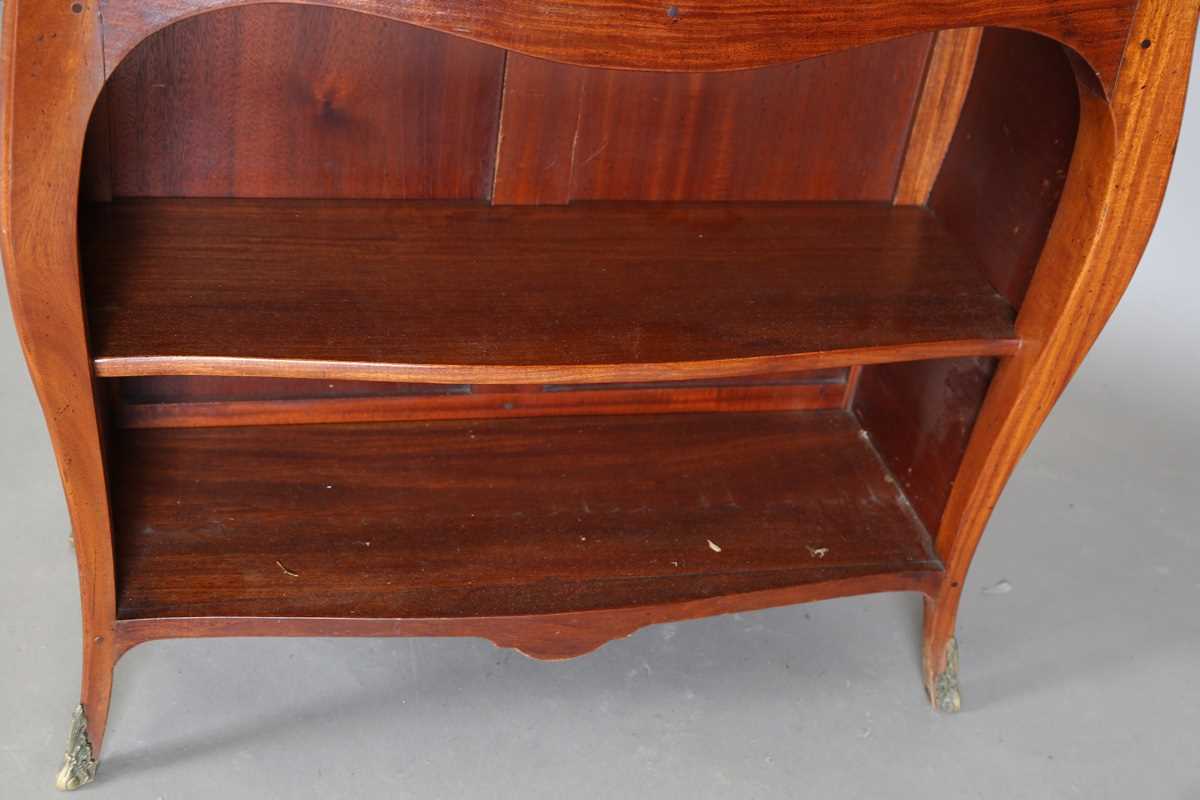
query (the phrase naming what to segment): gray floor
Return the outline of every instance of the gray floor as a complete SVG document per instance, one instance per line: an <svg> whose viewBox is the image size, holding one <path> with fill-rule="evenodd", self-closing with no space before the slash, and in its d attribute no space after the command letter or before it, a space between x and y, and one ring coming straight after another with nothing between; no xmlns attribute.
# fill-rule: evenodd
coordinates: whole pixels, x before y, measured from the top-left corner
<svg viewBox="0 0 1200 800"><path fill-rule="evenodd" d="M905 595L845 600L647 629L592 656L561 664L538 663L474 640L265 640L156 643L137 648L120 663L101 780L83 791L94 798L556 798L838 797L903 798L1200 798L1200 387L1198 299L1200 290L1200 92L1193 92L1173 180L1156 234L1124 304L1012 480L976 559L960 618L965 711L953 718L929 712L918 680L918 603ZM6 511L0 567L0 798L49 798L77 688L78 618L75 577L63 503L42 420L6 313L0 329L0 506Z"/></svg>

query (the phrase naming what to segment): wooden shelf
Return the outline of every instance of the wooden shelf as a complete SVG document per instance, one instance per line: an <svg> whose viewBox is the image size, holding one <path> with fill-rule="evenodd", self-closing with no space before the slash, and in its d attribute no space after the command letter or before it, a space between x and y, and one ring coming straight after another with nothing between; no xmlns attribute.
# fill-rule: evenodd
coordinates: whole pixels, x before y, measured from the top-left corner
<svg viewBox="0 0 1200 800"><path fill-rule="evenodd" d="M939 357L1011 354L1016 348L1012 311L927 210L857 203L730 205L583 204L557 207L492 207L476 204L339 201L241 201L188 199L119 202L92 208L85 220L83 258L93 355L100 376L196 374L488 383L593 382L717 377Z"/></svg>
<svg viewBox="0 0 1200 800"><path fill-rule="evenodd" d="M1178 137L1198 0L974 0L958 3L698 0L695 4L521 0L315 0L293 3L198 0L108 0L65 7L41 0L7 0L3 6L0 249L14 320L58 460L80 575L82 680L59 786L74 789L96 776L118 659L152 639L211 636L480 636L540 659L574 658L648 625L857 594L906 590L924 596L920 673L933 708L959 709L956 617L962 586L1003 486L1119 301L1153 228Z"/></svg>
<svg viewBox="0 0 1200 800"><path fill-rule="evenodd" d="M877 590L918 588L942 573L928 536L851 414L841 410L796 413L671 415L238 428L125 430L116 434L113 481L119 618L216 617L411 619L491 617L653 606L793 587L817 586L805 599Z"/></svg>

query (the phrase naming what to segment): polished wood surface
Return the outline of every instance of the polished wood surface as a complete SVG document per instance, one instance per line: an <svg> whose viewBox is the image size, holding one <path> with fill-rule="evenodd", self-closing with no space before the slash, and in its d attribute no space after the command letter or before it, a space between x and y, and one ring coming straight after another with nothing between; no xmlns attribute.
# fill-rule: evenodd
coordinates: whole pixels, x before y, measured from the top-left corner
<svg viewBox="0 0 1200 800"><path fill-rule="evenodd" d="M788 414L712 414L358 425L125 431L116 436L115 518L119 617L255 616L418 618L524 615L652 605L871 575L941 570L927 536L886 469L846 411Z"/></svg>
<svg viewBox="0 0 1200 800"><path fill-rule="evenodd" d="M848 369L818 369L746 378L740 378L578 385L570 384L518 385L486 384L434 384L361 381L339 381L211 376L159 376L133 377L107 381L117 404L128 405L217 402L248 400L307 400L388 396L458 396L520 392L531 393L575 394L588 390L664 390L772 386L810 386L845 387L848 381Z"/></svg>
<svg viewBox="0 0 1200 800"><path fill-rule="evenodd" d="M89 228L84 261L97 374L111 376L147 374L219 374L455 382L592 382L710 377L936 356L1013 352L1012 313L925 210L882 205L489 207L470 205L190 201L131 202L97 208Z"/></svg>
<svg viewBox="0 0 1200 800"><path fill-rule="evenodd" d="M1019 305L1034 271L1059 204L1074 147L1079 115L1076 83L1066 54L1054 44L1016 31L988 30L980 42L974 79L961 110L960 121L928 203L949 230L978 259L993 286L1015 305Z"/></svg>
<svg viewBox="0 0 1200 800"><path fill-rule="evenodd" d="M281 400L311 400L390 396L438 396L471 393L472 387L467 384L435 384L259 378L190 375L134 377L105 381L117 405L151 405L169 403L199 403L244 400L276 401Z"/></svg>
<svg viewBox="0 0 1200 800"><path fill-rule="evenodd" d="M104 82L100 23L94 7L73 13L67 5L16 0L4 2L0 62L0 248L15 325L43 412L57 461L69 515L78 569L83 636L80 702L89 709L94 747L99 752L106 722L115 658L115 601L107 479L102 449L102 434L88 349L74 220L81 181L81 153L90 109Z"/></svg>
<svg viewBox="0 0 1200 800"><path fill-rule="evenodd" d="M992 25L1036 31L1064 43L1081 53L1107 86L1117 73L1136 0L964 0L933 4L923 0L867 0L833 4L819 0L695 0L685 5L672 5L653 0L559 0L551 5L541 0L503 0L485 4L472 0L302 0L407 22L507 48L526 55L586 66L628 69L689 70L729 70L798 61L849 48L938 29ZM252 4L261 0L104 0L104 56L110 71L147 35L176 21L211 9Z"/></svg>
<svg viewBox="0 0 1200 800"><path fill-rule="evenodd" d="M122 108L157 108L165 115L123 127L117 144L107 76L153 31L218 6L257 6L237 11L242 20L286 18L290 11L243 0L103 0L99 5L10 0L4 6L2 127L0 127L0 243L17 329L40 397L62 475L79 568L83 618L81 696L96 753L101 751L114 662L129 645L166 635L481 635L540 657L571 657L649 623L871 591L914 590L927 596L923 648L925 683L941 708L962 584L989 516L1020 457L1122 295L1151 231L1172 161L1192 51L1199 0L967 0L944 5L896 0L855 3L699 0L699 5L663 7L648 0L321 0L327 6L418 24L441 33L415 31L306 8L302 14L329 19L328 30L263 24L212 38L213 52L236 51L237 59L212 64L224 88L201 87L206 46L164 33L177 47L132 55L138 93L159 91L151 70L182 70L172 90L216 105L189 113L217 127L256 84L233 61L259 59L274 76L299 75L293 96L270 97L294 131L249 129L246 159L196 129L163 128L166 117L188 125L172 98L139 97ZM190 588L189 575L155 567L129 568L122 554L163 554L176 567L204 547L204 531L175 515L166 499L183 474L218 494L216 475L226 466L213 442L280 441L279 454L335 427L338 431L457 431L460 447L423 451L431 463L463 451L462 430L517 430L523 426L567 434L536 437L508 436L527 463L560 464L573 484L643 501L673 532L665 541L623 537L614 569L644 569L633 577L655 588L637 596L637 605L612 606L635 596L628 583L580 591L575 606L547 584L507 595L502 588L479 593L478 617L298 616L292 602L395 614L385 591L371 598L354 594L353 574L326 573L315 553L351 540L282 539L268 524L279 577L328 576L327 586L351 588L303 596L298 588L273 597L266 573L235 572L230 559L263 559L268 548L209 554L225 573L203 572L213 589L206 597ZM850 367L837 411L123 429L121 399L110 409L111 375L194 371L285 377L496 383L496 397L524 403L539 384L761 376L809 367ZM203 187L210 156L228 195L243 185L265 194L290 185L319 208L366 208L361 200L343 200L385 184L387 193L435 197L434 184L461 188L477 217L465 235L440 234L454 273L431 273L403 297L349 278L345 252L379 258L380 275L396 233L347 240L355 225L303 216L265 225L263 217L214 211L226 201L152 200L149 214L85 233L94 244L86 259L78 258L76 217L79 199L107 201L122 169L113 156L128 152L178 164L176 177L160 163L130 164L131 174L156 175L163 192ZM797 537L764 537L762 525L736 526L732 551L714 536L704 560L731 553L753 568L729 576L709 564L678 582L637 557L683 541L690 526L678 511L727 477L709 458L694 468L698 483L663 472L691 454L720 452L740 471L749 498L772 492L818 512L810 518L843 533L847 548L941 520L924 567L910 571L865 552L867 571L839 561L802 569ZM642 205L619 211L640 222L613 225L612 212L582 204L552 209L488 209L484 201L563 203L574 197L574 170L592 187L627 187L631 192L671 192L680 181L700 196L724 201L747 187L732 181L720 191L711 184L724 174L715 162L703 180L669 162L676 153L739 162L759 186L807 186L792 161L839 166L833 192L854 186L850 175L867 161L879 168L902 128L895 194L869 206L713 206L701 232L728 247L707 249L677 227L680 210ZM603 174L587 175L614 145L572 152L570 176L547 158L562 151L561 114L576 117L569 141L613 126L629 106L649 144L674 122L638 92L662 89L671 102L715 96L712 86L748 87L770 103L742 112L777 132L782 154L770 168L705 144L713 128L750 131L707 104L675 148L657 145L658 159L641 176L614 159ZM503 80L538 58L611 69L694 70L770 66L779 82L825 96L833 118L787 116L789 96L753 76L608 76L576 70L573 79L543 95L557 108L527 119L519 102L505 111ZM439 355L483 353L492 361L434 365L321 360L363 348L346 330L372 330L359 308L390 297L389 347L437 344ZM116 621L118 566L122 598L173 607L173 593L193 604L245 601L219 587L245 574L257 582L255 616L160 616ZM900 54L908 45L895 39L991 25L982 35L968 90L944 159L939 159L966 78L965 34L941 34L921 79L913 57L873 62L864 44ZM922 358L997 358L992 380L980 373L970 392L946 391L948 364L900 363ZM331 120L304 119L305 109L396 130L396 153L364 140L361 155ZM504 238L509 227L480 223L506 213L580 214L574 225L542 225L535 236ZM441 468L442 486L487 499L488 483L463 484L500 455ZM578 569L581 586L600 575L603 563L556 548L531 572L557 565ZM227 356L230 345L286 347L288 338L316 349L290 360ZM653 445L637 451L637 466L664 478L662 500L632 470L613 468L619 443ZM444 580L465 567L437 548L417 557L401 547L388 550L398 565L424 557L437 567L431 575ZM653 269L600 272L629 249L658 240ZM332 329L298 323L292 297L320 297ZM377 492L389 474L338 458L335 467L363 477L351 490ZM486 549L515 527L459 527L461 543ZM536 448L593 438L598 464ZM862 108L855 83L831 65L877 64L859 79L879 108ZM161 511L169 536L109 523ZM606 88L594 128L579 125L590 85ZM547 510L556 484L541 473L521 485ZM324 398L333 403L401 403L411 398L387 393ZM387 86L405 100L361 103L361 86ZM480 255L497 230L512 254L503 264ZM636 354L618 370L596 369L588 354ZM408 583L429 610L468 594L460 586L441 599ZM693 424L706 431L685 447L661 434ZM426 210L405 240L427 247L432 239ZM371 183L370 165L393 157L397 172ZM138 451L170 468L157 475L131 462ZM280 507L250 503L249 479L237 485L252 516ZM964 321L998 327L983 338L962 337ZM557 612L488 616L494 608L560 608ZM525 87L535 89L568 68L550 64ZM310 421L318 416L281 408L271 422ZM197 296L235 325L206 323ZM811 127L824 153L810 153L795 145ZM461 265L490 270L491 282L463 280ZM261 470L287 487L284 457ZM781 462L813 487L790 483L769 465ZM220 501L194 505L195 519L213 519ZM538 337L496 337L494 348L480 347L500 331L542 332ZM237 392L223 402L240 413L255 401ZM936 171L928 210L911 209ZM828 438L812 434L821 420L841 420ZM735 498L743 521L765 508ZM647 328L646 308L667 316L663 328ZM190 30L220 30L218 18L198 19ZM263 137L296 153L255 150ZM124 342L131 349L109 361L108 341ZM649 362L675 345L683 361ZM412 53L370 44L378 40L411 44ZM294 43L301 54L287 59L271 49ZM288 545L301 557L302 570L280 556ZM877 505L858 503L858 489L873 489ZM986 390L968 435L972 397ZM654 303L664 285L683 301ZM779 65L822 56L791 74ZM253 171L262 162L275 171L256 184ZM568 277L591 270L583 293ZM697 388L671 387L671 405ZM350 171L307 162L310 152ZM207 350L190 362L179 343ZM963 435L969 439L957 470L952 466ZM386 451L416 486L423 480ZM571 369L557 369L561 352L572 353ZM586 471L608 464L603 484ZM732 247L740 225L754 234ZM823 498L852 498L827 511ZM580 393L654 390L581 388ZM507 363L521 348L533 361ZM347 565L361 554L333 551ZM756 574L783 582L753 586ZM695 279L695 264L707 265L703 282ZM255 447L253 459L268 460L269 451Z"/></svg>
<svg viewBox="0 0 1200 800"><path fill-rule="evenodd" d="M936 531L996 365L993 358L960 358L877 365L863 368L854 396L853 409L885 462L897 477L915 511L929 530Z"/></svg>
<svg viewBox="0 0 1200 800"><path fill-rule="evenodd" d="M190 18L151 37L115 70L107 86L107 122L112 194L124 197L276 197L478 199L490 196L505 52L436 32L329 9L266 4Z"/></svg>
<svg viewBox="0 0 1200 800"><path fill-rule="evenodd" d="M135 428L252 426L351 422L388 422L414 420L472 419L639 414L768 411L793 411L840 408L843 404L843 386L837 385L767 386L609 390L554 393L504 392L470 395L422 396L375 396L312 400L250 400L152 404L127 406L119 410L116 421L120 426Z"/></svg>
<svg viewBox="0 0 1200 800"><path fill-rule="evenodd" d="M492 199L495 204L566 204L572 195L572 177L577 148L577 135L582 123L584 89L593 71L556 62L510 53L506 61L504 100L498 138L494 185Z"/></svg>
<svg viewBox="0 0 1200 800"><path fill-rule="evenodd" d="M947 577L937 595L926 602L923 653L927 686L932 687L945 667L965 577L985 527L1010 475L1122 296L1134 272L1158 214L1174 154L1183 109L1200 6L1200 1L1142 0L1126 49L1124 65L1107 103L1083 65L1075 64L1080 102L1080 127L1061 203L1016 323L1024 341L1020 352L999 364L973 431L938 530L936 547L947 565Z"/></svg>
<svg viewBox="0 0 1200 800"><path fill-rule="evenodd" d="M115 69L93 117L85 160L92 197L361 197L417 199L492 199L497 203L568 203L571 199L769 201L797 200L880 201L891 200L917 93L925 73L931 36L926 34L854 49L801 63L750 71L682 74L587 69L521 56L437 32L321 7L271 4L224 10L187 19L151 36Z"/></svg>
<svg viewBox="0 0 1200 800"><path fill-rule="evenodd" d="M572 180L572 199L748 201L815 200L885 201L891 198L917 91L929 48L929 36L919 36L839 53L817 61L734 73L678 74L590 70L578 129Z"/></svg>
<svg viewBox="0 0 1200 800"><path fill-rule="evenodd" d="M663 73L584 69L517 56L510 59L506 81L504 124L497 169L496 202L563 202L581 200L710 201L891 201L932 37L922 35L838 53L808 62L734 73Z"/></svg>
<svg viewBox="0 0 1200 800"><path fill-rule="evenodd" d="M159 376L120 380L142 382L131 393L143 392L136 402L117 401L113 420L121 427L218 427L229 426L521 417L760 411L794 411L843 408L850 389L843 370L831 370L839 375L827 379L806 375L770 377L749 381L719 380L587 385L431 385L354 382L338 393L337 384L320 381ZM157 386L148 387L157 397L146 396L144 382L173 381L215 381L229 384L220 396L204 398L172 396ZM273 394L269 388L252 384L287 383L287 390ZM303 392L296 384L315 384L329 391ZM417 391L389 391L395 388Z"/></svg>
<svg viewBox="0 0 1200 800"><path fill-rule="evenodd" d="M940 31L936 34L928 62L917 107L913 117L901 171L895 186L894 203L925 205L942 166L945 155L957 126L963 103L974 73L978 48L983 32L980 27Z"/></svg>
<svg viewBox="0 0 1200 800"><path fill-rule="evenodd" d="M402 618L394 619L329 617L166 617L120 620L115 625L118 654L142 642L165 638L299 636L342 637L433 636L480 637L537 659L560 660L581 656L648 625L757 610L846 596L884 592L913 592L928 596L938 588L943 576L936 570L920 569L909 572L892 572L795 584L778 589L712 595L701 599L589 611L492 617Z"/></svg>

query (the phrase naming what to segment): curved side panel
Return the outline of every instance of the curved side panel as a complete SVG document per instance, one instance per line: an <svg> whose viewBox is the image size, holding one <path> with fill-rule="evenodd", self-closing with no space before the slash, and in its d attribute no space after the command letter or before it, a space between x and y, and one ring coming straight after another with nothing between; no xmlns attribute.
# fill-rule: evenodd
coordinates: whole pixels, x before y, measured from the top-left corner
<svg viewBox="0 0 1200 800"><path fill-rule="evenodd" d="M0 134L0 235L8 289L20 340L46 418L68 504L78 560L84 635L82 704L86 707L94 746L98 753L107 711L114 643L115 596L109 509L104 474L100 428L86 338L76 239L76 214L83 137L92 105L103 83L99 24L96 12L78 3L10 0L5 5L3 40L3 125Z"/></svg>
<svg viewBox="0 0 1200 800"><path fill-rule="evenodd" d="M990 25L1028 29L1065 43L1087 59L1106 86L1114 79L1136 2L1132 0L1029 0L1001 3L990 0L958 0L931 3L926 0L858 0L852 3L831 3L827 0L684 0L676 4L662 0L392 0L292 0L347 9L423 26L542 58L586 66L632 69L687 70L733 70L801 60L840 50L936 29ZM108 73L146 36L180 19L214 9L249 4L263 0L104 0L105 58Z"/></svg>
<svg viewBox="0 0 1200 800"><path fill-rule="evenodd" d="M1157 217L1172 161L1184 104L1199 2L1143 1L1109 105L1089 87L1089 75L1079 74L1081 124L1060 208L1016 324L1022 347L1017 355L1003 361L989 390L937 535L936 550L948 567L943 592L927 607L925 641L926 684L943 671L962 584L974 552L994 506L1017 463L1109 317L1131 279Z"/></svg>

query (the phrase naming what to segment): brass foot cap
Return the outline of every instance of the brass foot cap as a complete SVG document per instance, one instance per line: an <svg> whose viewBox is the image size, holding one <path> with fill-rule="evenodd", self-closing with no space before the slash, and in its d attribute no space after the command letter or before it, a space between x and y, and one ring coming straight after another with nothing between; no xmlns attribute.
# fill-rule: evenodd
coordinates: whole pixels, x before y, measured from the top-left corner
<svg viewBox="0 0 1200 800"><path fill-rule="evenodd" d="M57 775L56 788L62 791L69 791L77 789L95 779L97 763L93 756L93 751L87 732L87 720L84 708L81 704L75 710L65 753L63 766Z"/></svg>
<svg viewBox="0 0 1200 800"><path fill-rule="evenodd" d="M958 648L956 638L951 637L946 647L944 670L936 675L930 688L931 698L936 709L945 713L951 713L958 712L961 707L961 699L958 680L959 666Z"/></svg>

